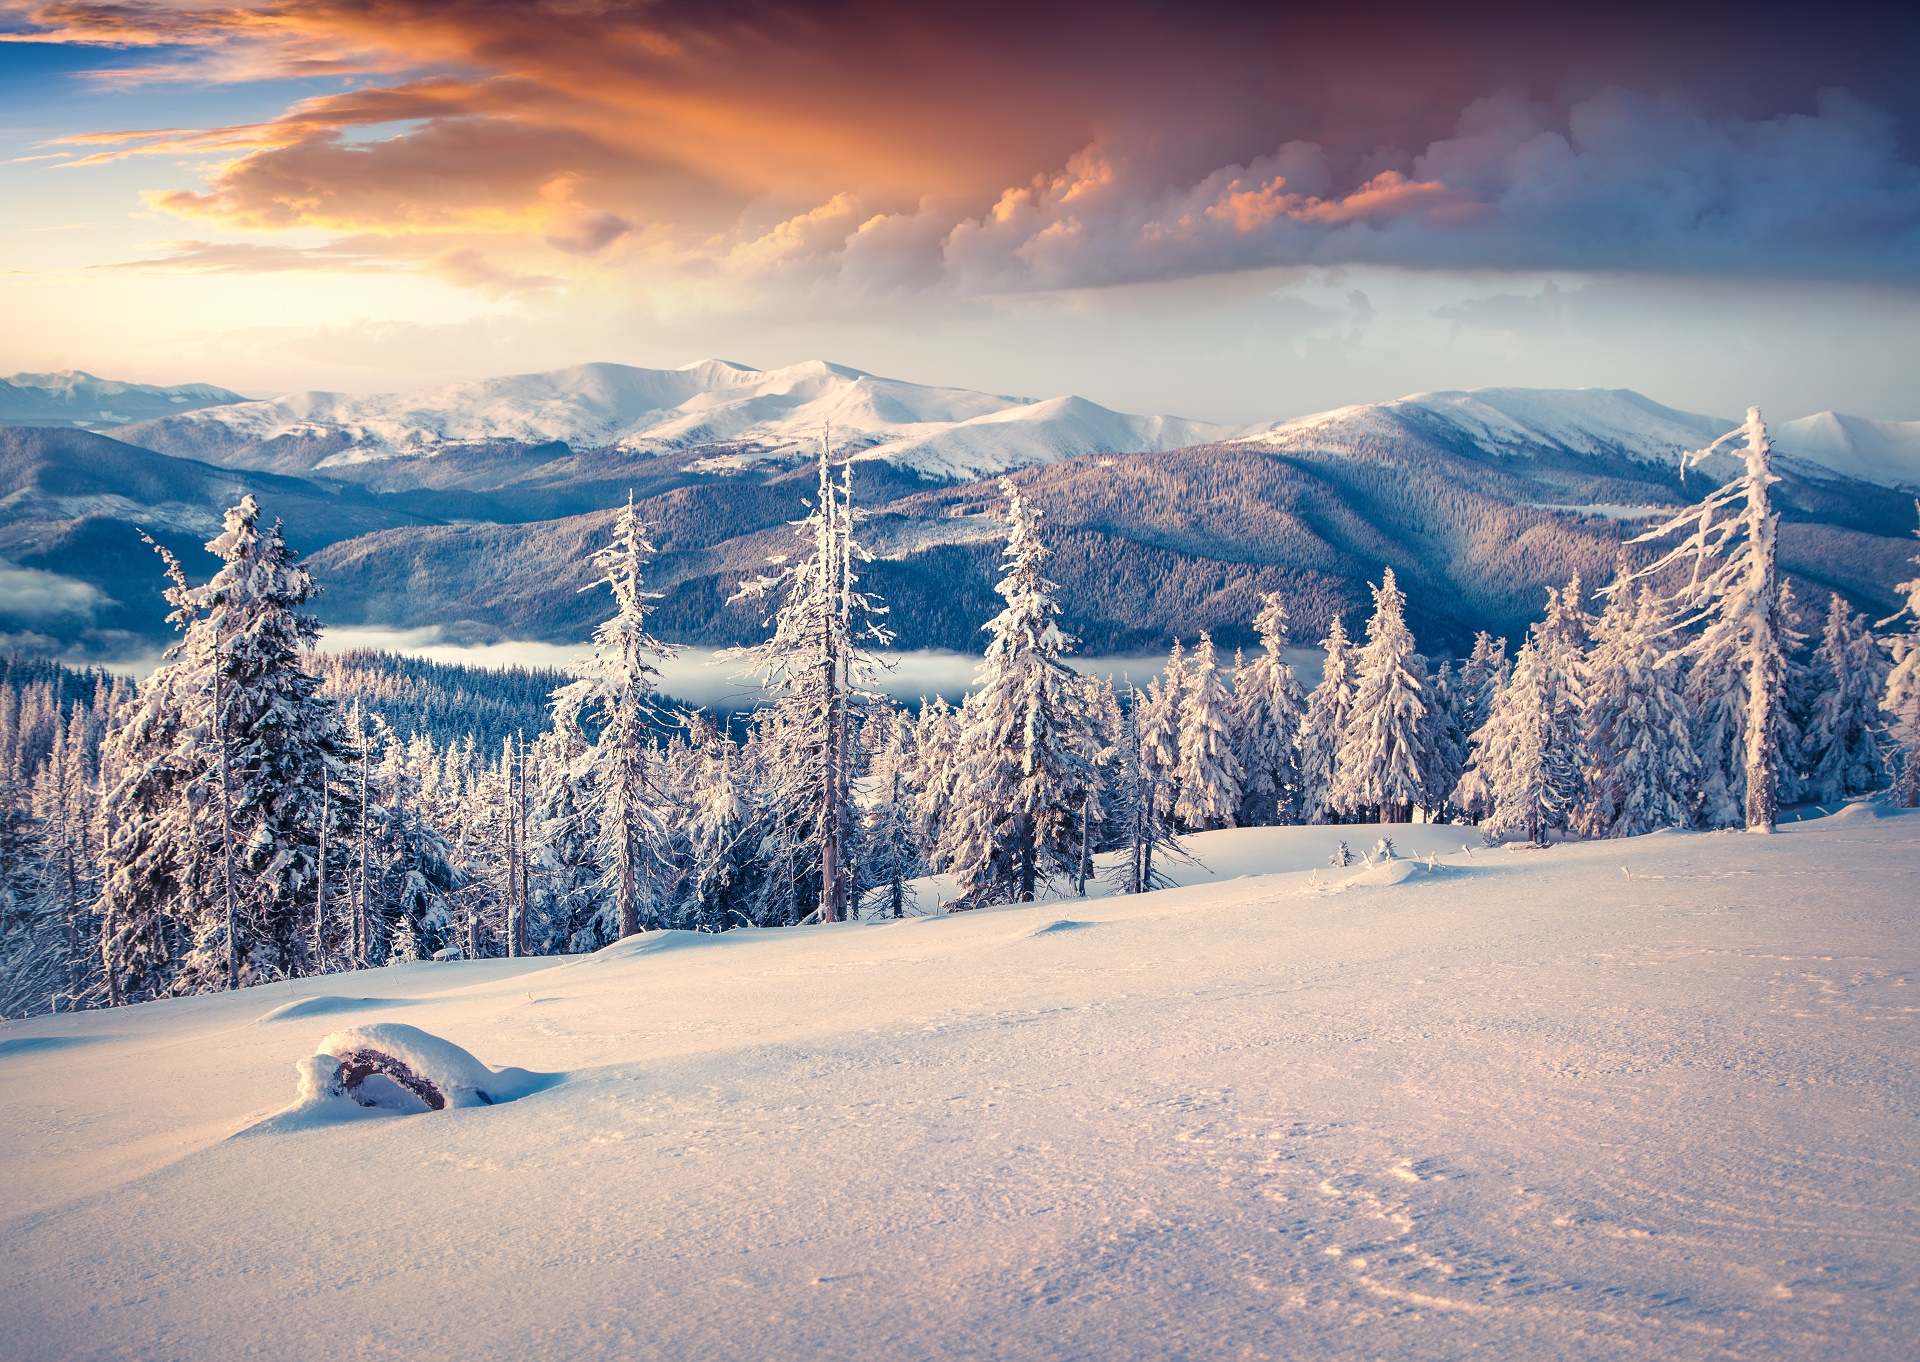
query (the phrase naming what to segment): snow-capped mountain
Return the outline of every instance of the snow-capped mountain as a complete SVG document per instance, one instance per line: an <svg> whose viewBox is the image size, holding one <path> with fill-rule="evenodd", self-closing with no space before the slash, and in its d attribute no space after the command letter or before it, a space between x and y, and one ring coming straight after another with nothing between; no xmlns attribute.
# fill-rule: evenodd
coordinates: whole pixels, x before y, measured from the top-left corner
<svg viewBox="0 0 1920 1362"><path fill-rule="evenodd" d="M1783 451L1858 480L1910 490L1920 490L1920 421L1878 421L1827 411L1782 423L1773 430L1776 446Z"/></svg>
<svg viewBox="0 0 1920 1362"><path fill-rule="evenodd" d="M213 406L242 403L248 400L236 392L208 384L160 386L103 379L80 370L45 373L18 373L0 380L0 425L59 426L102 429Z"/></svg>
<svg viewBox="0 0 1920 1362"><path fill-rule="evenodd" d="M1280 449L1358 450L1405 438L1410 431L1491 453L1523 457L1550 451L1597 457L1625 457L1642 463L1672 464L1682 452L1698 449L1739 425L1738 419L1702 415L1666 407L1629 389L1483 389L1419 393L1388 402L1344 407L1292 420L1240 438L1248 443ZM1770 424L1776 451L1797 462L1796 471L1814 478L1829 473L1893 488L1920 489L1920 422L1876 421L1829 411Z"/></svg>
<svg viewBox="0 0 1920 1362"><path fill-rule="evenodd" d="M358 478L374 472L365 466L508 445L667 454L698 451L713 469L802 454L830 428L835 445L942 480L965 480L1088 453L1155 451L1217 441L1243 429L1174 417L1125 415L1076 397L1037 400L903 382L816 360L768 371L710 359L671 371L598 363L541 373L492 378L397 394L304 393L187 413L129 426L117 437L169 453L282 472ZM395 470L384 467L376 475L391 485Z"/></svg>
<svg viewBox="0 0 1920 1362"><path fill-rule="evenodd" d="M1421 393L1386 402L1345 407L1292 420L1243 438L1246 442L1278 448L1357 449L1405 438L1411 429L1429 438L1443 431L1485 453L1524 456L1555 449L1590 456L1625 456L1643 462L1671 462L1682 451L1699 448L1739 423L1668 408L1628 389L1483 389Z"/></svg>

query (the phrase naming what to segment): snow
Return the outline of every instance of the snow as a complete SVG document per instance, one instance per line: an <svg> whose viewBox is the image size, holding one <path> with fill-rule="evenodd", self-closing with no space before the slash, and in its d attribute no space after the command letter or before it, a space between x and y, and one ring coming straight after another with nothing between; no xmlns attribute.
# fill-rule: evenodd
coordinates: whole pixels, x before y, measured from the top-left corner
<svg viewBox="0 0 1920 1362"><path fill-rule="evenodd" d="M1920 489L1920 421L1878 421L1828 411L1778 424L1774 431L1775 450L1848 477L1901 489Z"/></svg>
<svg viewBox="0 0 1920 1362"><path fill-rule="evenodd" d="M1331 844L1372 845L1367 826L1242 830L1192 838L1211 882L1155 894L812 929L643 937L586 960L494 960L369 970L350 983L464 1052L565 1077L514 1102L235 1134L283 1107L329 1027L391 1025L347 1012L252 1026L273 1003L346 996L334 977L0 1027L0 1140L8 1152L0 1356L613 1358L1068 1357L1893 1357L1920 1333L1915 971L1920 967L1920 816L1856 806L1766 838L1702 833L1463 855L1471 829L1394 826L1395 843L1445 869L1328 872Z"/></svg>
<svg viewBox="0 0 1920 1362"><path fill-rule="evenodd" d="M341 433L352 442L343 452L315 455L309 467L340 472L367 461L434 455L449 447L493 441L564 442L577 449L615 447L658 453L711 445L744 446L718 463L807 452L830 425L836 445L937 476L977 477L1082 454L1173 449L1239 434L1242 428L1168 417L1123 415L1074 396L1041 401L904 382L817 360L767 371L710 359L670 371L596 362L554 371L476 380L405 393L371 394L307 392L169 417L173 431L220 430L254 441Z"/></svg>
<svg viewBox="0 0 1920 1362"><path fill-rule="evenodd" d="M1544 448L1560 448L1587 455L1621 454L1645 462L1672 463L1680 453L1701 447L1739 423L1668 408L1628 389L1573 389L1484 388L1468 391L1425 392L1384 403L1340 408L1283 423L1270 430L1242 437L1243 441L1277 447L1357 447L1369 441L1405 438L1409 423L1423 428L1437 423L1460 439L1497 454L1526 455Z"/></svg>

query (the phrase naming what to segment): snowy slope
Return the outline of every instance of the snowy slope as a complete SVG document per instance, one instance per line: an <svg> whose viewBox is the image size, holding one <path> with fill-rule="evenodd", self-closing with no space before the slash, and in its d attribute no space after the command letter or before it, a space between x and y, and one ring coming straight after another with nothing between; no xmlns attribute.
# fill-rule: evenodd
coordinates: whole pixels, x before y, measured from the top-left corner
<svg viewBox="0 0 1920 1362"><path fill-rule="evenodd" d="M1856 810L1769 836L1689 835L1446 857L1435 871L1307 873L1343 829L1287 829L1194 838L1226 880L1158 894L875 924L700 936L647 934L585 959L412 966L0 1027L0 1146L9 1152L0 1252L0 1356L548 1359L553 1358L1893 1358L1920 1335L1920 1071L1916 1065L1920 817ZM240 1134L295 1099L294 1066L328 1034L396 1022L448 1040L493 1068L526 1068L496 1104ZM1458 830L1398 829L1409 848Z"/></svg>
<svg viewBox="0 0 1920 1362"><path fill-rule="evenodd" d="M791 453L810 446L830 426L835 442L938 477L965 479L1088 452L1131 452L1188 446L1238 433L1235 428L1173 418L1127 416L1074 397L1043 402L903 382L816 360L767 372L713 359L672 371L603 364L454 384L409 393L365 395L309 392L150 422L119 432L122 438L166 451L293 472L319 470L350 476L354 465L502 441L667 452L710 446L742 446L755 455Z"/></svg>
<svg viewBox="0 0 1920 1362"><path fill-rule="evenodd" d="M1391 402L1345 407L1283 423L1270 430L1243 437L1246 442L1279 448L1361 446L1370 441L1404 438L1410 429L1425 433L1439 431L1491 453L1526 454L1545 449L1562 449L1585 455L1624 455L1641 462L1671 462L1683 451L1701 447L1739 423L1670 409L1629 390L1488 388L1415 394Z"/></svg>
<svg viewBox="0 0 1920 1362"><path fill-rule="evenodd" d="M76 369L49 373L18 373L0 380L0 425L60 426L105 428L210 406L243 403L242 395L208 384L158 386L103 379Z"/></svg>
<svg viewBox="0 0 1920 1362"><path fill-rule="evenodd" d="M1780 424L1773 432L1777 448L1845 476L1890 487L1920 490L1920 421L1899 422L1871 420L1828 411Z"/></svg>

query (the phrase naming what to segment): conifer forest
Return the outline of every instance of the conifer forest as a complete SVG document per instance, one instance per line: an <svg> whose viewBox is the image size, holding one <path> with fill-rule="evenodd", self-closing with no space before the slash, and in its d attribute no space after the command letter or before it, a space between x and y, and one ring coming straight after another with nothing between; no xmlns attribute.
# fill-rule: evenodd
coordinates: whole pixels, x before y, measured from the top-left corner
<svg viewBox="0 0 1920 1362"><path fill-rule="evenodd" d="M980 624L986 648L967 694L902 706L876 687L893 634L886 602L870 590L850 467L819 460L817 491L786 552L738 593L764 619L765 640L725 655L765 700L739 716L692 710L661 694L648 571L654 533L630 503L590 562L603 618L576 669L486 674L370 653L315 653L314 579L251 494L227 512L212 579L196 585L178 556L156 544L176 641L159 668L139 682L14 657L0 689L0 1006L7 1016L78 1010L416 960L581 953L662 926L718 933L1075 896L1100 876L1118 893L1155 891L1197 833L1238 826L1457 823L1489 840L1601 839L1676 828L1771 830L1785 807L1830 806L1880 790L1905 808L1920 802L1920 572L1902 584L1904 616L1872 622L1841 599L1798 601L1778 570L1770 436L1756 411L1720 445L1745 460L1738 474L1685 511L1623 542L1612 580L1559 586L1523 639L1479 637L1464 658L1423 655L1392 568L1381 570L1366 619L1331 620L1314 686L1295 677L1287 599L1270 591L1250 622L1259 646L1224 658L1206 633L1179 642L1144 690L1074 671L1041 513L1013 479L1003 480L1000 610ZM930 875L952 888L925 901L908 886Z"/></svg>

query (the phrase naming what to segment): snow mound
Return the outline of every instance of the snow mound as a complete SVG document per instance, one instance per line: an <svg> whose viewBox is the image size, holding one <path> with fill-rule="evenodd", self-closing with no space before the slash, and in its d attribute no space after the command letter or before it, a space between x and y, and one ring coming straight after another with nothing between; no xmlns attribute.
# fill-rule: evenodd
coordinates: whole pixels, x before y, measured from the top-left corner
<svg viewBox="0 0 1920 1362"><path fill-rule="evenodd" d="M682 929L658 929L642 932L615 942L575 962L576 965L599 965L623 961L639 956L692 947L727 944L727 934L705 933Z"/></svg>
<svg viewBox="0 0 1920 1362"><path fill-rule="evenodd" d="M263 1014L257 1021L266 1022L288 1020L353 1011L374 1010L408 1005L409 1000L386 998L353 998L336 995L318 995L313 997L282 1004Z"/></svg>
<svg viewBox="0 0 1920 1362"><path fill-rule="evenodd" d="M418 1028L400 1023L374 1023L342 1029L321 1039L315 1053L296 1062L297 1098L293 1105L242 1133L281 1133L372 1116L491 1106L515 1100L552 1085L563 1076L513 1068L491 1069L460 1046Z"/></svg>
<svg viewBox="0 0 1920 1362"><path fill-rule="evenodd" d="M1411 859L1391 859L1363 869L1332 886L1337 889L1389 887L1403 884L1419 879L1445 875L1453 871L1452 867Z"/></svg>
<svg viewBox="0 0 1920 1362"><path fill-rule="evenodd" d="M1025 927L1012 934L1010 940L1023 940L1060 935L1090 928L1097 924L1091 922L1063 919L1058 919L1046 923Z"/></svg>

